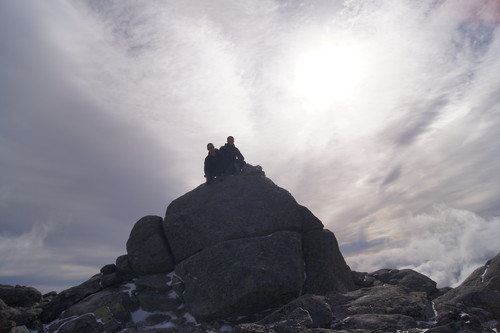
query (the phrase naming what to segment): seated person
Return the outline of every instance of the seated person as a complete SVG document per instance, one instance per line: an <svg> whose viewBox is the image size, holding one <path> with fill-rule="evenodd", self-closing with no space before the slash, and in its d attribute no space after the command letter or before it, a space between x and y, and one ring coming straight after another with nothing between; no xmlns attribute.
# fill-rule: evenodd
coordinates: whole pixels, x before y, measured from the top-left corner
<svg viewBox="0 0 500 333"><path fill-rule="evenodd" d="M219 149L222 159L222 170L224 174L233 174L240 173L243 167L246 163L243 156L239 150L234 144L234 136L227 136L227 143Z"/></svg>
<svg viewBox="0 0 500 333"><path fill-rule="evenodd" d="M204 161L204 176L206 179L206 183L209 184L221 174L221 166L220 153L218 149L215 149L213 143L208 143L207 146L208 153Z"/></svg>

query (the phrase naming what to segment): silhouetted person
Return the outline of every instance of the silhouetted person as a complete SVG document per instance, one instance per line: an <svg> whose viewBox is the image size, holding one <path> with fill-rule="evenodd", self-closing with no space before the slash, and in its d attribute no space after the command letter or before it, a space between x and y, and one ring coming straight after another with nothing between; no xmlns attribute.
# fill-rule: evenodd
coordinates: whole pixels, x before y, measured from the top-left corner
<svg viewBox="0 0 500 333"><path fill-rule="evenodd" d="M219 150L214 148L214 146L212 143L208 143L207 146L208 153L205 159L204 164L204 171L207 185L209 184L215 179L220 176L222 172L221 165L221 156Z"/></svg>
<svg viewBox="0 0 500 333"><path fill-rule="evenodd" d="M227 143L219 149L222 158L223 164L223 170L224 174L233 174L241 172L242 168L246 163L243 156L239 150L234 144L234 136L227 136Z"/></svg>

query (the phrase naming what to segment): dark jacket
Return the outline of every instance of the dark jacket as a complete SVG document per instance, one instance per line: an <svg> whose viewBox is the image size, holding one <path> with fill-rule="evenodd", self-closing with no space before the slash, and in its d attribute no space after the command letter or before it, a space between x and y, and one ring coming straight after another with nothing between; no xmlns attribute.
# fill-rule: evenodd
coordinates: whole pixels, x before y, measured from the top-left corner
<svg viewBox="0 0 500 333"><path fill-rule="evenodd" d="M222 164L224 173L234 174L236 171L240 171L245 164L244 157L239 150L234 144L232 145L226 143L226 144L219 149L221 156L222 160Z"/></svg>
<svg viewBox="0 0 500 333"><path fill-rule="evenodd" d="M215 155L211 155L209 152L207 155L204 162L204 169L205 177L213 177L218 175L222 172L221 165L221 154L219 150L215 148Z"/></svg>

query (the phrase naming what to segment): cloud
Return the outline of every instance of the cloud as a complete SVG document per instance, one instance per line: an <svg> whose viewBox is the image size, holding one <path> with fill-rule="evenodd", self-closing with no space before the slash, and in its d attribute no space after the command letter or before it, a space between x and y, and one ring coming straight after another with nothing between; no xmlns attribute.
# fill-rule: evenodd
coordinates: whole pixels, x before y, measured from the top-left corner
<svg viewBox="0 0 500 333"><path fill-rule="evenodd" d="M413 269L434 279L440 287L449 286L454 287L465 279L477 267L484 265L486 261L494 257L498 252L497 240L500 235L498 225L500 218L484 218L469 211L455 209L444 205L436 205L430 213L413 216L409 216L397 227L404 232L399 241L388 239L369 252L346 257L351 269L371 272L383 268L408 268Z"/></svg>
<svg viewBox="0 0 500 333"><path fill-rule="evenodd" d="M30 252L40 248L43 246L43 243L49 232L53 229L53 225L50 222L45 224L38 224L34 225L32 229L25 233L19 236L0 235L0 249L3 255L3 259L7 261L15 261L17 255L22 252Z"/></svg>

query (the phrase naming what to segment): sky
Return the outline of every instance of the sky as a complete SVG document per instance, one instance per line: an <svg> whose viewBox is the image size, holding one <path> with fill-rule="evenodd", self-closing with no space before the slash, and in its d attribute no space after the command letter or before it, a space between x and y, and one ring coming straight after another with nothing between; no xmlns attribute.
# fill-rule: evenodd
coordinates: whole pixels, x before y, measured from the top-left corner
<svg viewBox="0 0 500 333"><path fill-rule="evenodd" d="M476 268L500 252L500 26L500 1L491 0L345 0L312 1L286 0L139 1L55 0L49 1L2 0L0 6L0 283L34 286L43 292L58 291L80 284L126 252L126 241L135 222L145 215L164 216L168 203L204 182L202 166L208 141L220 147L231 134L248 163L262 166L268 178L291 193L300 204L309 208L335 235L348 264L355 271L370 272L383 268L412 268L432 278L440 287L457 285Z"/></svg>

